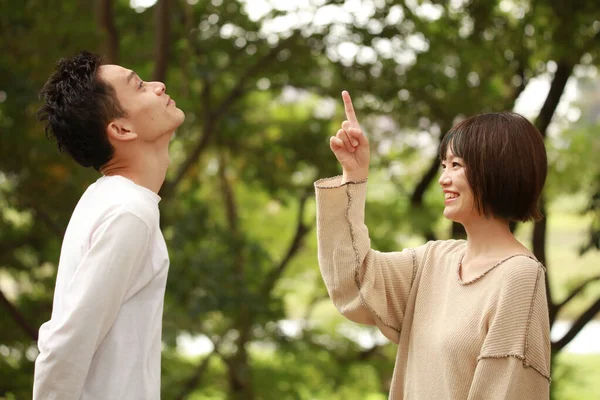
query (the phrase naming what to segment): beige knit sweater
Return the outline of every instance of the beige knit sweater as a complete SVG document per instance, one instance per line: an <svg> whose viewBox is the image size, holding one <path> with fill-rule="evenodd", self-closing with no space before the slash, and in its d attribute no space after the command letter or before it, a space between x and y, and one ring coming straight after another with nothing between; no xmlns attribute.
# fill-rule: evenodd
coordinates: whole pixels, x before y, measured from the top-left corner
<svg viewBox="0 0 600 400"><path fill-rule="evenodd" d="M377 326L387 338L398 345L398 349L389 399L422 400L468 399L503 400L545 400L549 399L550 353L549 323L543 265L524 255L513 256L493 266L481 276L469 282L461 282L458 267L467 242L454 240L430 242L422 246L400 252L384 253L371 249L368 230L363 220L367 187L367 182L341 184L341 177L320 180L315 183L317 204L318 259L325 284L336 308L353 322Z"/></svg>

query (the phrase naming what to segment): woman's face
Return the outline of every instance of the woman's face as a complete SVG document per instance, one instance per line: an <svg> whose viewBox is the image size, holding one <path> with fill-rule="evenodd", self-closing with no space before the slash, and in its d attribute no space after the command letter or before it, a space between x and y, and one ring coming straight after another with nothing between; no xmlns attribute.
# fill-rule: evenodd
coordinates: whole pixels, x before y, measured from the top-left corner
<svg viewBox="0 0 600 400"><path fill-rule="evenodd" d="M453 221L463 224L467 223L474 217L481 216L474 206L474 196L467 180L465 163L463 159L453 154L450 146L448 146L445 159L441 161L442 167L442 172L438 182L441 186L444 193L444 203L445 207L443 213L445 217Z"/></svg>

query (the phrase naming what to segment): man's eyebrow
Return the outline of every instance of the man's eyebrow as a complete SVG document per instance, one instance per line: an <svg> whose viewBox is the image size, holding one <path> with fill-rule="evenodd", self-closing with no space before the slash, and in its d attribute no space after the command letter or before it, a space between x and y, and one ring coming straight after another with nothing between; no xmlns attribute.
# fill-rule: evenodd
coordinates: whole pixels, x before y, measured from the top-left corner
<svg viewBox="0 0 600 400"><path fill-rule="evenodd" d="M127 79L127 84L129 84L132 78L137 75L135 71L132 71L128 74Z"/></svg>

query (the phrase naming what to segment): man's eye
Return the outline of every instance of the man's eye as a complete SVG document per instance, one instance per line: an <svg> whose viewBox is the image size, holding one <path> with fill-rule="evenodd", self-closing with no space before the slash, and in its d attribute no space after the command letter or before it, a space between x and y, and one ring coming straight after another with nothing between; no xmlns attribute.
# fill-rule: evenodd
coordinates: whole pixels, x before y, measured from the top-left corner
<svg viewBox="0 0 600 400"><path fill-rule="evenodd" d="M144 83L143 81L140 81L139 88L141 89L143 87Z"/></svg>

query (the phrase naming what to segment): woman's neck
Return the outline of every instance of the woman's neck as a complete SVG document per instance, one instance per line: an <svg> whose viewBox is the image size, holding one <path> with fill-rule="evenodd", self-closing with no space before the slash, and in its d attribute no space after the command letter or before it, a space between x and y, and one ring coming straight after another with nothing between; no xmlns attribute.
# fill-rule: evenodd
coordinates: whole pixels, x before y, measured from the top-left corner
<svg viewBox="0 0 600 400"><path fill-rule="evenodd" d="M521 253L531 255L531 252L516 239L510 229L508 221L504 219L492 218L487 218L482 216L478 216L464 225L467 236L467 248L464 258L464 262L480 259L490 259L503 258L514 254Z"/></svg>

